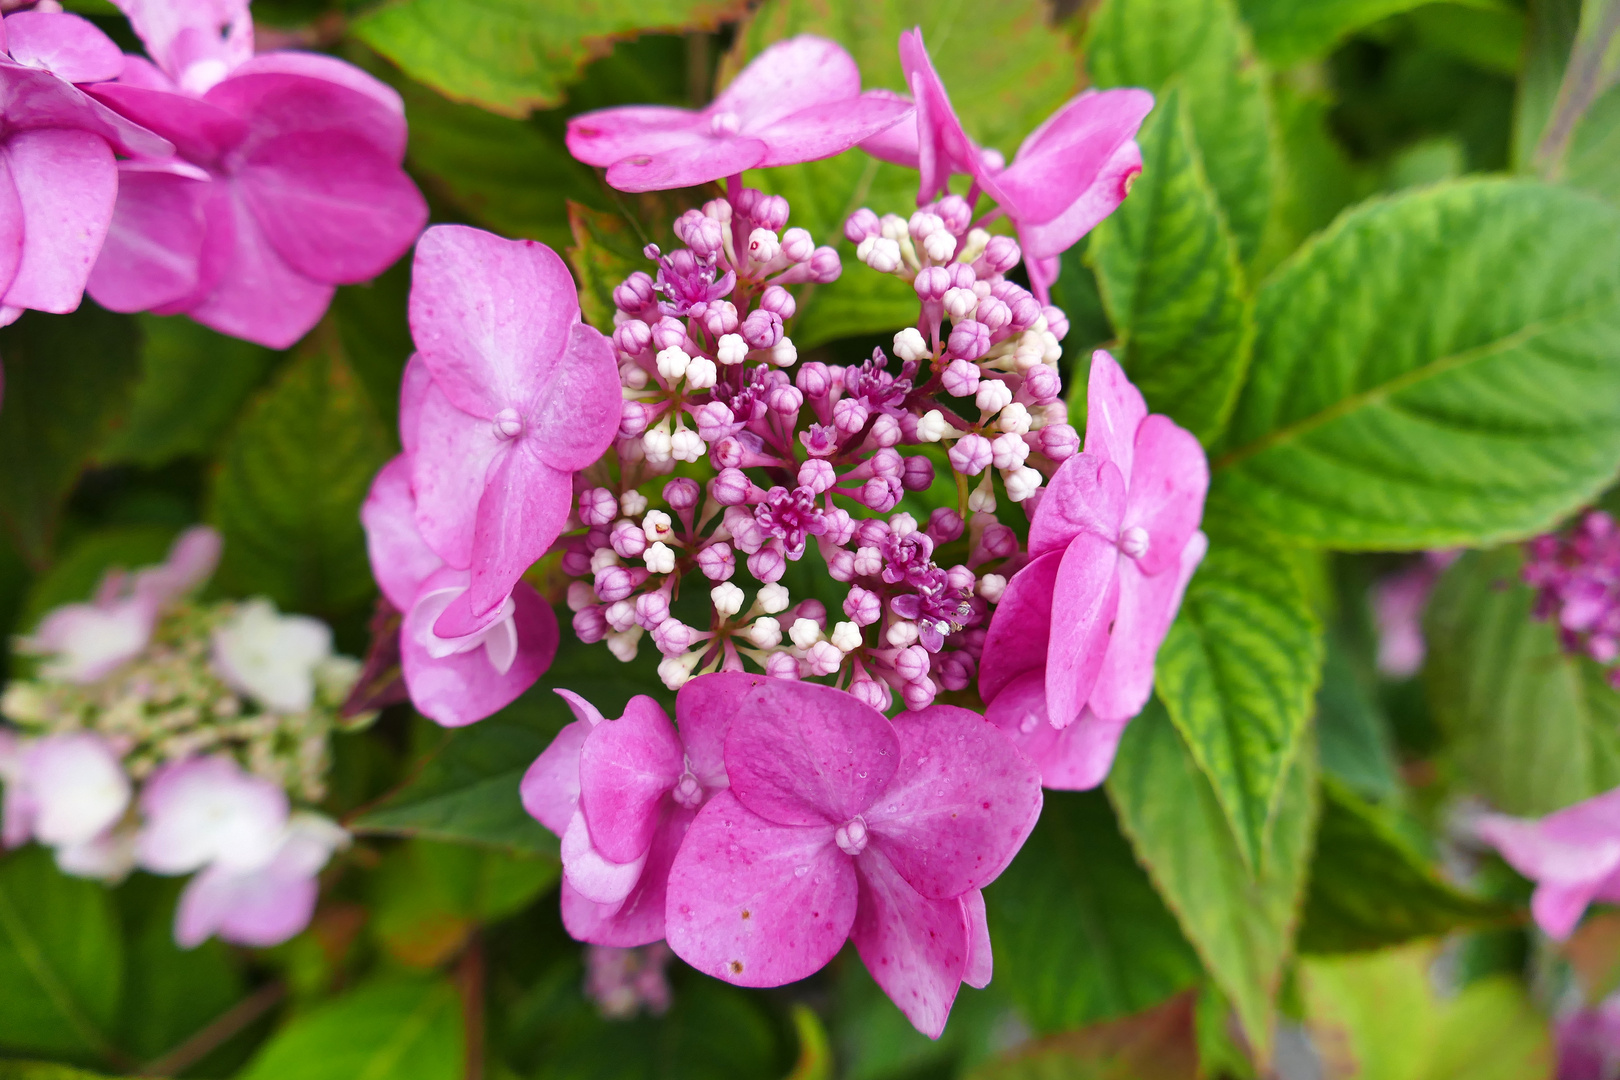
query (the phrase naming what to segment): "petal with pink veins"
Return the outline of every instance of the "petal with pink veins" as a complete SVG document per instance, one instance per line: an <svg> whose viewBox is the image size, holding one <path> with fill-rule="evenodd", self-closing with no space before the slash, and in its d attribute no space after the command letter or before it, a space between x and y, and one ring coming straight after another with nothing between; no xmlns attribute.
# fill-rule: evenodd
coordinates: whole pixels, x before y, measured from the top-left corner
<svg viewBox="0 0 1620 1080"><path fill-rule="evenodd" d="M594 847L613 862L628 862L647 851L660 818L660 803L679 780L684 768L682 746L668 717L652 698L639 694L628 702L622 717L596 725L582 747L579 763L580 804Z"/></svg>
<svg viewBox="0 0 1620 1080"><path fill-rule="evenodd" d="M1113 543L1089 533L1080 533L1064 552L1054 585L1051 631L1048 643L1046 674L1047 706L1054 727L1064 727L1076 720L1091 694L1104 663L1114 627L1119 598L1118 549Z"/></svg>
<svg viewBox="0 0 1620 1080"><path fill-rule="evenodd" d="M4 19L6 48L13 60L26 66L42 68L71 83L87 83L115 79L122 71L124 58L117 45L91 22L72 13L34 10L17 12Z"/></svg>
<svg viewBox="0 0 1620 1080"><path fill-rule="evenodd" d="M774 43L753 59L704 111L706 116L729 112L737 117L741 133L752 135L789 116L814 106L846 103L860 95L860 73L855 61L842 46L826 38L805 34Z"/></svg>
<svg viewBox="0 0 1620 1080"><path fill-rule="evenodd" d="M1006 197L1002 207L1020 224L1041 225L1060 217L1085 195L1105 172L1117 153L1132 141L1153 104L1153 95L1137 88L1087 92L1068 102L1023 141L1012 164L995 177Z"/></svg>
<svg viewBox="0 0 1620 1080"><path fill-rule="evenodd" d="M371 99L385 111L399 118L399 131L404 132L404 105L399 93L385 83L352 64L325 54L294 50L279 50L257 54L238 65L232 73L238 77L262 74L294 75L334 83ZM398 145L399 152L403 153L403 138Z"/></svg>
<svg viewBox="0 0 1620 1080"><path fill-rule="evenodd" d="M1030 524L1028 551L1032 557L1063 550L1082 531L1112 541L1118 539L1128 505L1126 478L1111 460L1090 453L1080 453L1063 462L1047 485Z"/></svg>
<svg viewBox="0 0 1620 1080"><path fill-rule="evenodd" d="M569 327L566 348L538 374L542 380L523 410L527 415L523 441L554 468L569 472L584 469L597 461L613 445L624 404L612 343L595 328L579 322Z"/></svg>
<svg viewBox="0 0 1620 1080"><path fill-rule="evenodd" d="M930 900L914 890L880 850L869 848L856 860L859 871L859 906L850 937L872 977L915 1027L930 1038L940 1037L967 967L970 949L961 899Z"/></svg>
<svg viewBox="0 0 1620 1080"><path fill-rule="evenodd" d="M247 132L241 146L242 154L254 157L262 145L287 135L322 133L346 138L370 147L396 166L402 162L407 139L406 121L395 105L328 79L296 74L263 71L234 74L208 91L202 100L246 121Z"/></svg>
<svg viewBox="0 0 1620 1080"><path fill-rule="evenodd" d="M6 140L4 149L22 210L24 229L22 257L3 299L3 304L57 313L71 312L77 308L111 220L118 185L118 171L110 148L101 136L82 131L42 129L15 133Z"/></svg>
<svg viewBox="0 0 1620 1080"><path fill-rule="evenodd" d="M167 90L121 83L101 83L85 89L91 97L114 110L117 114L171 142L182 157L191 162L207 166L215 165L220 157L238 145L247 134L248 128L242 119L212 104Z"/></svg>
<svg viewBox="0 0 1620 1080"><path fill-rule="evenodd" d="M1088 386L1087 425L1083 452L1105 458L1113 462L1126 479L1132 477L1137 430L1149 413L1142 396L1110 354L1099 348L1092 355Z"/></svg>
<svg viewBox="0 0 1620 1080"><path fill-rule="evenodd" d="M706 137L706 124L701 115L690 110L661 106L626 106L599 110L575 116L568 123L566 143L571 154L580 161L596 167L608 167L633 155L653 156L671 149L693 145Z"/></svg>
<svg viewBox="0 0 1620 1080"><path fill-rule="evenodd" d="M1195 532L1183 545L1180 563L1153 577L1146 577L1134 559L1119 559L1119 598L1115 626L1103 664L1088 701L1089 708L1099 717L1122 723L1139 714L1152 693L1156 656L1179 609L1188 584L1206 552L1209 543L1203 532Z"/></svg>
<svg viewBox="0 0 1620 1080"><path fill-rule="evenodd" d="M670 872L666 909L666 940L677 955L700 971L736 985L762 987L782 985L809 976L827 964L848 938L857 910L857 875L852 860L834 844L832 825L805 827L778 825L750 812L730 791L722 791L705 805L689 828Z"/></svg>
<svg viewBox="0 0 1620 1080"><path fill-rule="evenodd" d="M414 455L418 442L418 430L423 401L432 383L431 372L418 354L413 353L408 360L401 379L398 428L402 449L406 455Z"/></svg>
<svg viewBox="0 0 1620 1080"><path fill-rule="evenodd" d="M118 312L144 311L170 303L192 294L199 286L201 257L206 234L206 199L211 183L169 173L120 169L116 203L107 235L87 282L87 290L99 305Z"/></svg>
<svg viewBox="0 0 1620 1080"><path fill-rule="evenodd" d="M987 702L998 700L1009 684L1027 672L1044 672L1048 650L1055 585L1063 554L1061 549L1036 557L1017 572L1008 583L991 619L979 668L979 686L981 697Z"/></svg>
<svg viewBox="0 0 1620 1080"><path fill-rule="evenodd" d="M455 407L435 380L429 380L422 389L418 405L415 444L411 452L412 484L416 499L416 521L424 540L449 565L465 568L471 565L479 502L483 496L495 460L517 451L510 440L502 439L491 422Z"/></svg>
<svg viewBox="0 0 1620 1080"><path fill-rule="evenodd" d="M399 611L408 612L425 580L444 565L422 538L416 524L415 502L410 485L411 465L402 453L390 461L379 471L361 508L360 517L366 531L368 553L374 577L385 597Z"/></svg>
<svg viewBox="0 0 1620 1080"><path fill-rule="evenodd" d="M841 153L855 143L878 135L889 128L903 123L915 110L909 101L892 94L873 92L849 99L810 107L796 112L773 123L756 134L769 148L760 168L818 160Z"/></svg>
<svg viewBox="0 0 1620 1080"><path fill-rule="evenodd" d="M676 721L689 764L699 782L711 789L729 786L724 763L724 747L729 724L736 711L733 703L741 699L755 687L765 682L768 676L737 672L712 674L688 680L678 691L676 701Z"/></svg>
<svg viewBox="0 0 1620 1080"><path fill-rule="evenodd" d="M769 152L766 143L757 138L733 137L717 138L699 136L655 153L642 152L625 158L609 166L606 173L607 182L616 189L628 192L643 192L695 186L738 174L759 166Z"/></svg>
<svg viewBox="0 0 1620 1080"><path fill-rule="evenodd" d="M1037 225L1018 223L1019 241L1027 260L1054 259L1070 248L1118 208L1128 194L1129 185L1143 169L1139 145L1132 140L1117 150L1092 184L1065 210L1051 221ZM1056 280L1054 271L1047 280Z"/></svg>
<svg viewBox="0 0 1620 1080"><path fill-rule="evenodd" d="M0 296L9 287L21 262L24 245L24 226L23 206L15 185L8 155L0 148Z"/></svg>
<svg viewBox="0 0 1620 1080"><path fill-rule="evenodd" d="M492 715L522 695L550 667L560 638L555 612L535 590L525 582L518 582L510 592L516 608L512 617L516 640L516 652L505 672L497 670L484 646L435 658L422 643L423 636L432 632L429 615L419 607L410 608L401 627L401 663L406 686L418 711L443 726L463 726ZM427 580L427 588L441 574L457 574L452 570L442 570Z"/></svg>
<svg viewBox="0 0 1620 1080"><path fill-rule="evenodd" d="M472 585L466 596L473 618L479 618L499 604L526 570L552 546L573 507L572 474L555 469L520 447L496 459L488 474L476 517L470 563ZM455 621L440 624L440 633L459 633Z"/></svg>

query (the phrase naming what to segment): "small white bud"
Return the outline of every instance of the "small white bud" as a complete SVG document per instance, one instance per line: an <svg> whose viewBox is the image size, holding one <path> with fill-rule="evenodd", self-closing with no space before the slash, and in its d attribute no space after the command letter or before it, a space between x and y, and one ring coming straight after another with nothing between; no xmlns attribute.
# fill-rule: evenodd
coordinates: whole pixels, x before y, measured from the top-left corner
<svg viewBox="0 0 1620 1080"><path fill-rule="evenodd" d="M660 510L649 510L642 519L641 528L649 543L667 540L673 536L672 519L667 512Z"/></svg>
<svg viewBox="0 0 1620 1080"><path fill-rule="evenodd" d="M994 474L991 470L986 470L981 481L969 495L968 504L971 512L993 514L996 508L997 501L994 492L992 478Z"/></svg>
<svg viewBox="0 0 1620 1080"><path fill-rule="evenodd" d="M623 632L635 624L635 614L634 605L631 600L626 599L615 602L607 607L605 614L606 619L613 632Z"/></svg>
<svg viewBox="0 0 1620 1080"><path fill-rule="evenodd" d="M635 659L640 639L644 633L641 627L633 625L622 632L613 632L606 635L605 640L609 649L618 660L627 663Z"/></svg>
<svg viewBox="0 0 1620 1080"><path fill-rule="evenodd" d="M642 437L641 445L647 461L654 464L663 464L672 460L672 438L667 426L660 425L649 429Z"/></svg>
<svg viewBox="0 0 1620 1080"><path fill-rule="evenodd" d="M899 648L905 648L916 643L920 635L918 628L914 622L902 620L892 624L887 631L886 638L890 645Z"/></svg>
<svg viewBox="0 0 1620 1080"><path fill-rule="evenodd" d="M1020 372L1025 372L1044 361L1045 346L1039 334L1033 331L1026 331L1020 337L1014 353L1014 368Z"/></svg>
<svg viewBox="0 0 1620 1080"><path fill-rule="evenodd" d="M1021 435L1030 430L1032 419L1030 413L1024 405L1016 402L1012 402L1003 407L1000 412L997 423L1000 430L1013 435Z"/></svg>
<svg viewBox="0 0 1620 1080"><path fill-rule="evenodd" d="M685 351L678 346L672 346L658 352L656 356L656 364L659 374L668 381L678 380L684 376L691 359Z"/></svg>
<svg viewBox="0 0 1620 1080"><path fill-rule="evenodd" d="M877 272L888 274L897 271L902 263L901 249L897 241L884 237L865 239L857 250L857 254L861 261ZM860 254L861 249L866 249L866 255L862 258Z"/></svg>
<svg viewBox="0 0 1620 1080"><path fill-rule="evenodd" d="M957 245L956 238L942 229L929 234L923 242L923 248L931 260L937 264L949 262L955 253Z"/></svg>
<svg viewBox="0 0 1620 1080"><path fill-rule="evenodd" d="M1020 436L1013 434L1001 434L991 441L992 453L992 464L997 468L1005 470L1017 468L1023 465L1029 453L1029 447ZM1016 406L1009 406L1009 410Z"/></svg>
<svg viewBox="0 0 1620 1080"><path fill-rule="evenodd" d="M717 358L721 364L731 366L744 362L749 348L744 338L739 333L729 333L721 336L718 343L717 352Z"/></svg>
<svg viewBox="0 0 1620 1080"><path fill-rule="evenodd" d="M830 642L844 653L849 653L859 648L863 642L862 635L859 627L856 623L849 621L844 621L836 624L829 638Z"/></svg>
<svg viewBox="0 0 1620 1080"><path fill-rule="evenodd" d="M975 403L985 416L996 414L1012 402L1013 393L1007 384L997 379L982 379L975 396Z"/></svg>
<svg viewBox="0 0 1620 1080"><path fill-rule="evenodd" d="M880 219L881 237L898 242L901 239L909 237L909 228L906 220L894 214L886 214Z"/></svg>
<svg viewBox="0 0 1620 1080"><path fill-rule="evenodd" d="M649 545L643 554L643 560L648 570L654 573L663 574L674 572L676 560L674 551L664 543L658 542Z"/></svg>
<svg viewBox="0 0 1620 1080"><path fill-rule="evenodd" d="M797 648L807 649L821 639L822 633L820 626L813 620L806 618L799 618L792 623L787 634Z"/></svg>
<svg viewBox="0 0 1620 1080"><path fill-rule="evenodd" d="M671 438L670 456L679 461L690 463L700 460L707 451L707 445L698 433L684 427L677 430Z"/></svg>
<svg viewBox="0 0 1620 1080"><path fill-rule="evenodd" d="M777 232L764 228L755 228L750 234L748 248L749 257L760 264L768 263L776 258L780 250L780 242Z"/></svg>
<svg viewBox="0 0 1620 1080"><path fill-rule="evenodd" d="M609 547L597 548L592 554L590 562L591 571L593 575L606 567L620 565L620 560L616 553Z"/></svg>
<svg viewBox="0 0 1620 1080"><path fill-rule="evenodd" d="M1042 330L1042 342L1044 346L1042 358L1045 363L1056 365L1062 357L1061 345L1057 337L1048 330Z"/></svg>
<svg viewBox="0 0 1620 1080"><path fill-rule="evenodd" d="M784 335L770 351L770 362L777 367L788 367L795 363L797 359L796 347L788 336Z"/></svg>
<svg viewBox="0 0 1620 1080"><path fill-rule="evenodd" d="M997 603L1006 589L1007 579L1000 574L988 573L980 577L977 587L977 594L990 603Z"/></svg>
<svg viewBox="0 0 1620 1080"><path fill-rule="evenodd" d="M776 619L768 616L762 616L754 621L747 629L744 636L758 649L771 649L780 644L782 637L780 625Z"/></svg>
<svg viewBox="0 0 1620 1080"><path fill-rule="evenodd" d="M639 364L629 363L620 366L619 371L622 386L627 389L638 390L645 388L649 380L647 372Z"/></svg>
<svg viewBox="0 0 1620 1080"><path fill-rule="evenodd" d="M938 442L950 429L949 423L945 420L941 411L936 408L925 413L917 422L917 436L919 441L927 443Z"/></svg>
<svg viewBox="0 0 1620 1080"><path fill-rule="evenodd" d="M919 329L915 327L908 327L895 334L893 341L893 351L895 356L902 361L919 361L932 355Z"/></svg>
<svg viewBox="0 0 1620 1080"><path fill-rule="evenodd" d="M1032 468L1020 467L1005 474L1003 478L1009 499L1015 503L1020 503L1031 496L1039 489L1043 482L1042 474Z"/></svg>
<svg viewBox="0 0 1620 1080"><path fill-rule="evenodd" d="M567 592L567 605L570 611L577 613L595 604L596 600L592 586L588 583L581 581L570 582ZM593 566L593 572L597 569Z"/></svg>
<svg viewBox="0 0 1620 1080"><path fill-rule="evenodd" d="M715 362L707 357L699 355L690 359L687 365L685 374L686 384L690 389L710 389L716 384L718 374Z"/></svg>
<svg viewBox="0 0 1620 1080"><path fill-rule="evenodd" d="M960 321L970 317L976 309L978 302L978 297L972 289L954 287L947 290L942 301L945 310L953 321Z"/></svg>
<svg viewBox="0 0 1620 1080"><path fill-rule="evenodd" d="M973 228L968 232L964 244L957 254L958 261L965 263L975 262L983 253L991 237L987 230L980 228Z"/></svg>
<svg viewBox="0 0 1620 1080"><path fill-rule="evenodd" d="M757 593L756 602L761 609L769 614L775 614L785 610L789 605L790 597L787 589L779 583L769 583L762 586Z"/></svg>
<svg viewBox="0 0 1620 1080"><path fill-rule="evenodd" d="M619 504L622 513L630 518L635 518L640 516L646 511L648 503L647 498L638 491L632 489L619 496Z"/></svg>
<svg viewBox="0 0 1620 1080"><path fill-rule="evenodd" d="M726 581L710 590L711 601L716 612L723 618L729 618L741 610L744 602L744 594L738 586Z"/></svg>
<svg viewBox="0 0 1620 1080"><path fill-rule="evenodd" d="M686 657L667 657L658 664L657 672L666 687L672 691L680 689L691 677L691 670L686 661Z"/></svg>

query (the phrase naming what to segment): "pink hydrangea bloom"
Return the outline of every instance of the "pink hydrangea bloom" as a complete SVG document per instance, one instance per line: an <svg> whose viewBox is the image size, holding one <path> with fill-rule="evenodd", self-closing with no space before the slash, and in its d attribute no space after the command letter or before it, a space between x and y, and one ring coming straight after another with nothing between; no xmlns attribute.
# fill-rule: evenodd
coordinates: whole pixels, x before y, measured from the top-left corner
<svg viewBox="0 0 1620 1080"><path fill-rule="evenodd" d="M1611 995L1595 1006L1577 1008L1560 1017L1555 1028L1557 1063L1556 1080L1611 1080L1620 1074L1620 995Z"/></svg>
<svg viewBox="0 0 1620 1080"><path fill-rule="evenodd" d="M307 812L290 816L269 861L258 867L242 868L216 861L196 875L183 890L176 913L173 937L182 948L193 948L212 936L250 947L267 947L282 943L306 928L313 914L320 889L317 876L335 850L347 844L348 834L329 819Z"/></svg>
<svg viewBox="0 0 1620 1080"><path fill-rule="evenodd" d="M1208 546L1199 528L1208 481L1207 459L1195 438L1162 415L1149 415L1142 397L1109 354L1098 350L1091 363L1085 450L1060 466L1030 522L1029 562L1009 580L991 621L978 678L988 717L1011 733L1040 764L1046 786L1068 789L1094 788L1106 776L1125 725L1142 709L1151 693L1156 654L1179 607L1186 586Z"/></svg>
<svg viewBox="0 0 1620 1080"><path fill-rule="evenodd" d="M26 308L61 313L76 310L113 215L119 175L114 153L162 156L174 152L168 141L118 116L72 84L112 78L122 63L114 43L88 22L71 14L31 11L5 17L0 33L0 84L4 104L0 106L0 258L0 323L10 323Z"/></svg>
<svg viewBox="0 0 1620 1080"><path fill-rule="evenodd" d="M830 157L900 121L911 111L911 105L887 93L860 93L860 73L852 57L836 43L805 34L770 46L748 65L710 105L699 111L657 106L632 106L588 112L570 121L566 140L571 154L587 164L607 168L607 182L624 191L645 191L694 186L739 175L747 169L795 164Z"/></svg>
<svg viewBox="0 0 1620 1080"><path fill-rule="evenodd" d="M8 849L33 840L56 849L58 863L68 872L87 877L120 878L130 865L127 858L118 858L111 837L132 799L132 786L117 752L100 736L87 732L57 734L24 741L0 730L0 781L4 781L4 801L0 811L0 837Z"/></svg>
<svg viewBox="0 0 1620 1080"><path fill-rule="evenodd" d="M731 786L713 796L693 821L669 874L666 939L677 954L703 972L742 986L776 986L803 978L824 966L850 939L875 979L920 1031L938 1037L961 982L983 986L991 972L981 890L1010 862L1038 818L1041 802L1037 770L998 730L968 710L938 704L892 721L848 693L820 685L738 673L702 676L714 707L706 722L726 727L723 759Z"/></svg>
<svg viewBox="0 0 1620 1080"><path fill-rule="evenodd" d="M1620 789L1613 790L1534 821L1495 814L1483 815L1475 825L1476 834L1497 849L1505 860L1523 875L1537 883L1530 908L1538 926L1551 937L1562 940L1572 932L1588 905L1594 901L1620 902Z"/></svg>
<svg viewBox="0 0 1620 1080"><path fill-rule="evenodd" d="M174 543L164 564L143 569L132 575L117 570L104 575L93 601L66 605L49 611L33 634L22 640L21 650L45 657L40 669L46 676L84 684L97 682L145 650L162 609L209 579L221 554L219 533L207 527L197 527L184 532Z"/></svg>
<svg viewBox="0 0 1620 1080"><path fill-rule="evenodd" d="M428 547L450 567L469 572L471 585L434 621L433 632L447 640L476 633L507 600L520 576L559 536L573 504L573 473L598 461L618 431L622 400L613 347L601 333L581 322L576 288L564 263L550 248L532 241L510 241L461 225L429 228L417 246L408 314L422 367L402 387L402 437L411 462L417 525Z"/></svg>
<svg viewBox="0 0 1620 1080"><path fill-rule="evenodd" d="M1611 683L1620 688L1620 529L1606 511L1590 511L1569 529L1536 537L1527 544L1523 579L1538 590L1534 614L1541 619L1555 619L1563 647L1573 654L1584 654L1608 669Z"/></svg>
<svg viewBox="0 0 1620 1080"><path fill-rule="evenodd" d="M627 947L647 944L664 938L667 882L670 868L688 828L704 801L728 785L723 762L724 712L715 708L715 686L700 678L683 686L677 697L678 732L653 698L633 697L620 719L606 720L595 707L570 691L559 691L579 719L567 726L528 770L521 785L523 803L533 817L561 837L565 879L561 892L564 924L575 938L595 944Z"/></svg>
<svg viewBox="0 0 1620 1080"><path fill-rule="evenodd" d="M1378 638L1376 664L1380 673L1395 679L1410 678L1422 668L1426 654L1426 643L1422 623L1428 600L1441 574L1458 556L1458 551L1430 551L1410 566L1375 583L1371 592L1371 601Z"/></svg>
<svg viewBox="0 0 1620 1080"><path fill-rule="evenodd" d="M173 141L174 153L144 152L119 165L118 198L110 232L88 286L96 301L113 310L185 313L217 330L280 349L294 343L323 315L338 284L371 279L403 255L427 219L426 202L402 169L407 131L399 95L361 70L333 58L290 51L252 56L252 31L245 4L226 0L122 0L153 61L127 56L119 80L88 88L99 101Z"/></svg>
<svg viewBox="0 0 1620 1080"><path fill-rule="evenodd" d="M998 152L979 147L966 133L916 28L901 34L900 53L905 77L917 104L915 123L900 123L863 142L861 147L879 158L920 170L919 206L947 192L951 174L967 174L975 181L971 200L982 190L1017 227L1034 292L1046 304L1050 284L1057 276L1058 257L1118 207L1142 165L1134 137L1154 102L1151 93L1133 88L1085 92L1068 102L1025 139L1009 166Z"/></svg>
<svg viewBox="0 0 1620 1080"><path fill-rule="evenodd" d="M469 572L448 567L424 542L416 526L415 501L410 489L410 461L401 454L380 471L361 510L373 572L386 598L404 615L400 641L400 660L406 687L417 710L442 725L459 726L479 720L503 708L531 686L551 664L560 636L555 614L533 587L519 580L510 594L471 634L441 639L432 629L440 614L470 586Z"/></svg>

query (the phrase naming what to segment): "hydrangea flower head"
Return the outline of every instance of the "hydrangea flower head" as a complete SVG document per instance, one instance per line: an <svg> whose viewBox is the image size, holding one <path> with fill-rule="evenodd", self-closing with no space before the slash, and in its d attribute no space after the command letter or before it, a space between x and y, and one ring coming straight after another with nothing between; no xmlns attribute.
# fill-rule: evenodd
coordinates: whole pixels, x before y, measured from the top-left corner
<svg viewBox="0 0 1620 1080"><path fill-rule="evenodd" d="M1620 902L1620 788L1586 800L1535 821L1491 813L1480 818L1474 827L1479 837L1496 848L1510 865L1537 884L1531 902L1532 915L1543 931L1558 941L1568 937L1592 901Z"/></svg>
<svg viewBox="0 0 1620 1080"><path fill-rule="evenodd" d="M70 866L93 859L130 804L133 788L113 748L102 738L90 732L56 734L33 740L19 740L8 732L0 731L0 780L4 781L4 803L0 813L0 836L8 849L33 840L58 848L58 860ZM92 876L120 877L128 869L128 861L118 859L118 864Z"/></svg>
<svg viewBox="0 0 1620 1080"><path fill-rule="evenodd" d="M910 105L884 93L860 93L860 72L851 56L836 43L807 34L771 45L750 63L712 103L700 111L655 106L636 106L597 110L571 119L566 140L571 154L587 164L607 168L607 182L622 191L645 191L694 186L739 175L748 169L800 163L833 156L903 119L911 110Z"/></svg>

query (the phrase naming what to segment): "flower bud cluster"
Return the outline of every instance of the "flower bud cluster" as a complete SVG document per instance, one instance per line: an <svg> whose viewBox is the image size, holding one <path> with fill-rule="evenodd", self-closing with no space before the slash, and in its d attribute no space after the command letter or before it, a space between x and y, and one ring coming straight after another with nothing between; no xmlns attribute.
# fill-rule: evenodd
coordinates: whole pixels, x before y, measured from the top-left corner
<svg viewBox="0 0 1620 1080"><path fill-rule="evenodd" d="M674 232L688 246L667 255L649 245L658 272L633 274L618 287L615 335L625 400L617 442L618 476L598 467L580 493L562 557L575 633L628 661L646 639L662 656L660 675L671 689L704 672L745 670L745 662L782 678L831 678L875 707L926 708L939 692L964 690L974 680L989 614L1020 554L1016 533L994 517L1000 497L1031 512L1044 482L1081 442L1067 418L1057 366L1067 319L1004 276L1022 257L1016 242L972 227L967 201L950 196L905 219L858 210L845 227L862 263L913 282L919 299L919 319L859 366L802 362L786 331L798 304L786 285L833 280L839 272L837 254L790 227L787 200L744 188L681 216ZM783 578L813 545L845 593L838 612L817 600L791 597ZM953 475L957 503L918 516L899 507L908 494L931 489L945 469ZM681 587L708 590L709 618L695 625L674 615ZM701 475L657 480L684 465Z"/></svg>
<svg viewBox="0 0 1620 1080"><path fill-rule="evenodd" d="M1540 536L1527 543L1523 579L1538 590L1534 613L1537 618L1555 620L1565 650L1578 655L1585 655L1608 669L1609 682L1620 689L1620 527L1607 512L1591 511L1567 531Z"/></svg>
<svg viewBox="0 0 1620 1080"><path fill-rule="evenodd" d="M667 1011L671 1003L671 992L666 975L666 968L674 954L662 940L649 945L631 948L591 945L586 949L586 968L585 993L606 1019L630 1019L644 1010L657 1017Z"/></svg>

